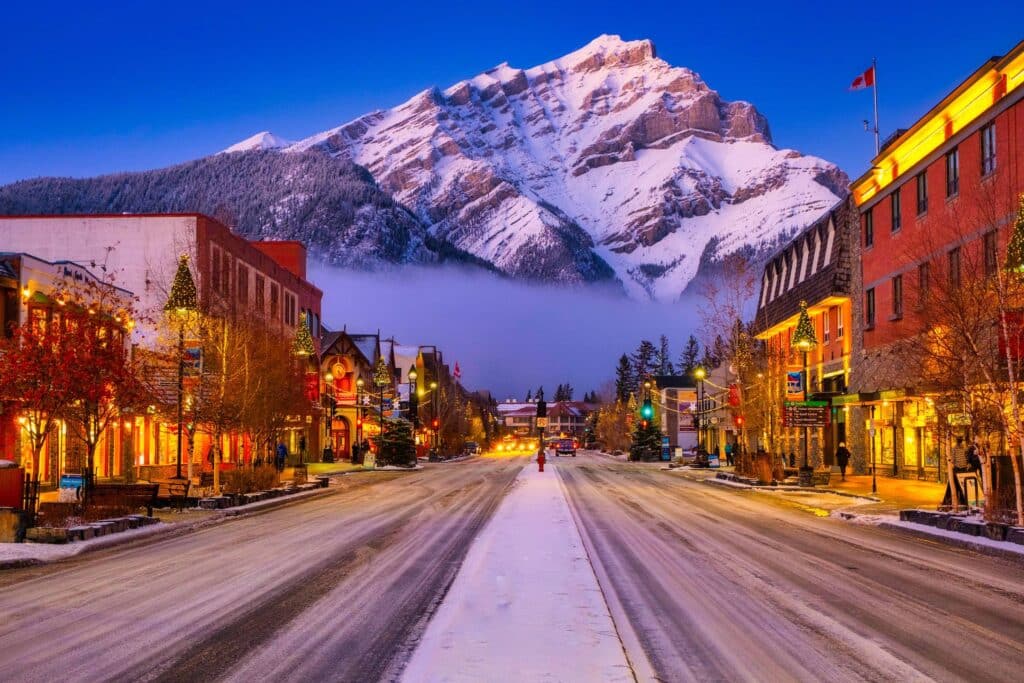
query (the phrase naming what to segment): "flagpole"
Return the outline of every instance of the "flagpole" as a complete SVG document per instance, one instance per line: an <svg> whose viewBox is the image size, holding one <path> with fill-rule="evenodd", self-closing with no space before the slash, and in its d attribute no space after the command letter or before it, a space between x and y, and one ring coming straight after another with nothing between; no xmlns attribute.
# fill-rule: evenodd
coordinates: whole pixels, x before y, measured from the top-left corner
<svg viewBox="0 0 1024 683"><path fill-rule="evenodd" d="M878 109L877 86L878 77L877 74L877 60L873 58L872 63L873 81L874 127L875 155L877 156L880 150L879 137Z"/></svg>

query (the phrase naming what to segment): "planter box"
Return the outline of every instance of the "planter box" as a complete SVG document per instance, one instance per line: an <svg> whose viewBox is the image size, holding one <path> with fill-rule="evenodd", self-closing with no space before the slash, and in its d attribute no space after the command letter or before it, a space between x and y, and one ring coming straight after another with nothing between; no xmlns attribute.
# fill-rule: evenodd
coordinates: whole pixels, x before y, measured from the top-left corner
<svg viewBox="0 0 1024 683"><path fill-rule="evenodd" d="M91 526L85 525L87 526L80 526L72 527L67 530L67 536L69 541L81 541L88 540L95 537L95 529Z"/></svg>
<svg viewBox="0 0 1024 683"><path fill-rule="evenodd" d="M214 510L219 509L224 509L231 506L231 499L226 496L218 496L216 497L210 497L199 499L199 505L200 509Z"/></svg>
<svg viewBox="0 0 1024 683"><path fill-rule="evenodd" d="M989 523L985 525L984 536L993 540L1000 541L1005 541L1009 527L1005 524Z"/></svg>
<svg viewBox="0 0 1024 683"><path fill-rule="evenodd" d="M25 536L26 540L41 543L49 543L62 544L68 542L68 536L67 529L55 527L35 527L27 529Z"/></svg>
<svg viewBox="0 0 1024 683"><path fill-rule="evenodd" d="M100 523L107 524L109 527L109 533L118 533L127 530L128 526L127 520L120 518L114 518L116 519L101 520Z"/></svg>
<svg viewBox="0 0 1024 683"><path fill-rule="evenodd" d="M1005 541L1020 545L1024 545L1024 528L1020 527L1008 527Z"/></svg>
<svg viewBox="0 0 1024 683"><path fill-rule="evenodd" d="M986 524L982 522L977 522L965 520L961 520L958 525L958 532L973 536L986 536Z"/></svg>
<svg viewBox="0 0 1024 683"><path fill-rule="evenodd" d="M315 481L320 488L327 488L329 484L329 477L323 476L315 476Z"/></svg>
<svg viewBox="0 0 1024 683"><path fill-rule="evenodd" d="M813 475L813 482L815 486L827 486L830 481L831 472L826 470L827 471L815 471Z"/></svg>

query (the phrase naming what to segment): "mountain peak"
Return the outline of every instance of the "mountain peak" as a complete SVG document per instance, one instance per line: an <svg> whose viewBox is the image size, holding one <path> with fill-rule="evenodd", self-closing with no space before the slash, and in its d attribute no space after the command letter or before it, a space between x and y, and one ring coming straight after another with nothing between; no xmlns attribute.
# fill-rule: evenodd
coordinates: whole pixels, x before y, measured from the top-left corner
<svg viewBox="0 0 1024 683"><path fill-rule="evenodd" d="M622 39L620 35L602 34L591 41L583 47L557 60L559 62L574 65L589 61L596 57L600 58L598 66L605 65L609 66L621 64L628 65L638 64L647 60L656 58L656 50L652 41L648 39L643 39L628 41Z"/></svg>
<svg viewBox="0 0 1024 683"><path fill-rule="evenodd" d="M289 146L291 142L275 135L268 131L262 131L223 150L219 153L229 153L256 150L265 150L281 148Z"/></svg>

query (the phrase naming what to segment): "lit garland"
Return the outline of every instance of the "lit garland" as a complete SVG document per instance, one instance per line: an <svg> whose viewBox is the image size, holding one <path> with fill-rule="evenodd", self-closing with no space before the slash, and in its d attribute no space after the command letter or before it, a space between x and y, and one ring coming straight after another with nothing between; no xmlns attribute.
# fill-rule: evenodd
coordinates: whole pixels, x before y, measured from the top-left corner
<svg viewBox="0 0 1024 683"><path fill-rule="evenodd" d="M379 387L384 387L391 384L391 375L383 356L378 356L374 372L374 384Z"/></svg>
<svg viewBox="0 0 1024 683"><path fill-rule="evenodd" d="M300 314L299 325L296 332L292 347L293 353L298 356L311 356L315 354L315 345L307 323L307 317L304 312Z"/></svg>
<svg viewBox="0 0 1024 683"><path fill-rule="evenodd" d="M169 296L164 308L167 312L197 310L197 290L188 265L188 256L184 254L180 258L178 268L174 278Z"/></svg>
<svg viewBox="0 0 1024 683"><path fill-rule="evenodd" d="M805 349L813 347L817 345L817 341L812 323L808 313L806 301L801 301L799 319L791 341L791 346Z"/></svg>
<svg viewBox="0 0 1024 683"><path fill-rule="evenodd" d="M1019 201L1013 232L1007 250L1006 265L1007 269L1018 273L1024 272L1024 194L1020 194Z"/></svg>

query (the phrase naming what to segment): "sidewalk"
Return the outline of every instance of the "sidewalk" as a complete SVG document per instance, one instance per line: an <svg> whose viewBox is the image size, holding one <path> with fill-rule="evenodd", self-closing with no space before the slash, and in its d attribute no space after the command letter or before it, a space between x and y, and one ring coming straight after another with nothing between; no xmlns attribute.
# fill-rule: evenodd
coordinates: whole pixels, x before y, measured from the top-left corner
<svg viewBox="0 0 1024 683"><path fill-rule="evenodd" d="M540 474L534 462L526 466L488 524L476 538L452 586L428 626L402 677L406 681L633 681L633 677L614 626L553 467Z"/></svg>
<svg viewBox="0 0 1024 683"><path fill-rule="evenodd" d="M858 507L858 512L873 513L891 513L902 509L915 508L936 509L942 500L946 485L936 482L900 479L877 476L877 494L871 494L872 480L871 475L848 475L845 482L841 481L837 473L833 473L828 488L837 491L853 495L878 497L883 502Z"/></svg>

